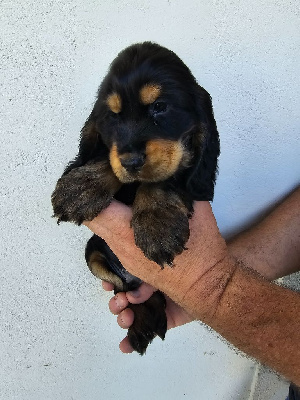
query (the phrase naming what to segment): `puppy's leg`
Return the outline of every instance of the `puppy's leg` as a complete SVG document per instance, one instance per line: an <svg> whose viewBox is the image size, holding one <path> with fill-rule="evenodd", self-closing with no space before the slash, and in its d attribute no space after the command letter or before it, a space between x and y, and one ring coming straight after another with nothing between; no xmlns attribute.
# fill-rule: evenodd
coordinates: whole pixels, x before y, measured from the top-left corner
<svg viewBox="0 0 300 400"><path fill-rule="evenodd" d="M134 230L135 239L137 246L141 248L147 258L156 262L162 267L166 264L171 265L175 256L181 253L185 248L185 244L189 237L189 224L188 220L192 212L192 202L185 199L173 190L162 184L142 184L138 190L133 207L133 211L132 226Z"/></svg>
<svg viewBox="0 0 300 400"><path fill-rule="evenodd" d="M132 309L134 313L134 321L127 333L130 343L134 350L140 354L144 354L149 343L151 343L156 335L164 339L167 328L167 321L165 311L165 298L162 293L157 291L145 302L141 304L129 304L128 307ZM126 271L115 255L107 245L104 240L94 235L89 241L87 245L85 254L87 263L92 273L99 278L107 281L113 283L116 293L123 291L133 290L140 286L141 280L135 277Z"/></svg>
<svg viewBox="0 0 300 400"><path fill-rule="evenodd" d="M133 290L139 287L142 281L128 272L122 265L116 256L109 247L104 240L96 235L93 235L89 240L86 246L85 253L85 258L90 271L97 277L113 284L116 292Z"/></svg>
<svg viewBox="0 0 300 400"><path fill-rule="evenodd" d="M157 335L163 340L167 330L167 319L165 311L166 303L165 297L160 291L156 291L146 302L139 304L129 304L129 308L133 309L134 315L134 321L129 329L127 334L130 343L134 350L138 352L141 356L145 353L148 346Z"/></svg>
<svg viewBox="0 0 300 400"><path fill-rule="evenodd" d="M67 221L74 222L79 225L85 220L91 220L95 217L105 208L109 205L114 195L122 185L114 174L110 166L109 162L105 160L95 163L87 164L83 166L73 169L58 180L56 187L52 195L52 203L54 212L54 216L58 218L58 222L63 221Z"/></svg>

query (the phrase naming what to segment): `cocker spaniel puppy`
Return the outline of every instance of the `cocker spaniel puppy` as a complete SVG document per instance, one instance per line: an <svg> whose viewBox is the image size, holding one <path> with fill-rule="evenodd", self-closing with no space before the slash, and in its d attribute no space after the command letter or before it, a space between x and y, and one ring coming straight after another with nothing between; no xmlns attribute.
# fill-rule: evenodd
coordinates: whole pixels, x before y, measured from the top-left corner
<svg viewBox="0 0 300 400"><path fill-rule="evenodd" d="M163 268L168 263L171 267L174 257L182 252L189 237L189 217L193 214L193 200L213 200L219 150L219 137L214 117L210 95L198 84L188 68L173 52L155 43L145 42L130 46L121 52L113 62L99 89L95 105L82 130L78 155L66 168L52 195L54 215L59 221L70 221L79 225L85 220L91 220L110 204L113 198L132 206L133 216L131 223L134 232L136 244L141 248L147 258L156 262ZM134 322L128 332L130 343L141 355L156 335L164 338L167 326L165 311L165 299L162 293L157 292L146 302L139 305L130 305L135 314ZM113 283L116 292L136 289L142 282L126 271L104 240L94 235L89 241L86 248L86 261L92 273L102 279Z"/></svg>

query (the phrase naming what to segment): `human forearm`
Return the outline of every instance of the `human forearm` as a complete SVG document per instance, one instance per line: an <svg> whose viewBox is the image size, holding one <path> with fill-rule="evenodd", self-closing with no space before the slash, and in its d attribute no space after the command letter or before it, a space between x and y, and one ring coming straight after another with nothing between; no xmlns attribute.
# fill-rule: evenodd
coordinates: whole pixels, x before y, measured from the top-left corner
<svg viewBox="0 0 300 400"><path fill-rule="evenodd" d="M255 272L238 264L236 260L226 257L210 269L187 290L182 290L179 283L173 286L174 280L170 276L171 282L167 279L158 286L164 291L194 318L203 321L240 350L280 373L297 384L300 385L300 295L289 290L267 281Z"/></svg>
<svg viewBox="0 0 300 400"><path fill-rule="evenodd" d="M224 292L210 326L223 336L231 343L244 352L279 372L299 385L300 381L300 295L296 293L266 281L248 269L238 266Z"/></svg>
<svg viewBox="0 0 300 400"><path fill-rule="evenodd" d="M246 231L239 234L228 242L228 248L231 254L249 267L257 271L263 276L269 280L273 280L278 278L300 270L300 249L299 245L300 239L300 188L298 188L258 224Z"/></svg>

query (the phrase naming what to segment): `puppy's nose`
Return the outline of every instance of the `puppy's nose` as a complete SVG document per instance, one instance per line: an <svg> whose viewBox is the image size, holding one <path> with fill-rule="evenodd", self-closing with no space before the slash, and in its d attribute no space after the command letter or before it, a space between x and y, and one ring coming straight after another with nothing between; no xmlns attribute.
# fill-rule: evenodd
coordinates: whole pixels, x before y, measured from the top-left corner
<svg viewBox="0 0 300 400"><path fill-rule="evenodd" d="M120 156L120 161L122 166L129 172L137 172L141 169L144 164L145 160L145 156L144 154L136 153L128 153Z"/></svg>

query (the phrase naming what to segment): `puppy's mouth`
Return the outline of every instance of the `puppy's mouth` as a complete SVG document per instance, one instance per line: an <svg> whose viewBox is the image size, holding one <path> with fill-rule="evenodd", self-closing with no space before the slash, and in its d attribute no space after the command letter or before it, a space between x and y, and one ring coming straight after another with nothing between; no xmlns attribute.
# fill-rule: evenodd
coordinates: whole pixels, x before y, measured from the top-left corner
<svg viewBox="0 0 300 400"><path fill-rule="evenodd" d="M135 181L146 182L157 182L165 180L174 174L180 166L187 166L190 160L190 157L181 141L176 141L160 139L156 139L147 142L144 153L139 153L135 152L119 154L116 143L114 143L110 151L110 163L114 173L122 183L130 183Z"/></svg>

